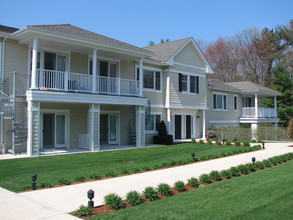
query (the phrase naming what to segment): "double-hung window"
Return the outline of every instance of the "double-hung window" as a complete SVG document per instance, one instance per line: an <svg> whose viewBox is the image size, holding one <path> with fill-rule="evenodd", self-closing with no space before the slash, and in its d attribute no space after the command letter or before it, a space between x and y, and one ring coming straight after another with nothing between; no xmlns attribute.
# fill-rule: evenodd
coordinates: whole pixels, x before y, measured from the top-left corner
<svg viewBox="0 0 293 220"><path fill-rule="evenodd" d="M145 130L149 132L154 132L158 131L159 126L161 121L161 115L159 114L152 114L150 115L145 117Z"/></svg>
<svg viewBox="0 0 293 220"><path fill-rule="evenodd" d="M235 94L233 99L234 105L234 111L238 111L238 96L236 95Z"/></svg>
<svg viewBox="0 0 293 220"><path fill-rule="evenodd" d="M190 75L179 73L179 92L182 92L194 94L199 94L199 77L197 76Z"/></svg>
<svg viewBox="0 0 293 220"><path fill-rule="evenodd" d="M225 94L220 94L214 93L213 96L213 109L216 110L227 110L227 95Z"/></svg>
<svg viewBox="0 0 293 220"><path fill-rule="evenodd" d="M162 72L153 70L145 69L143 71L143 88L147 89L152 90L160 91L161 89L161 73ZM137 80L139 80L139 68L137 68Z"/></svg>

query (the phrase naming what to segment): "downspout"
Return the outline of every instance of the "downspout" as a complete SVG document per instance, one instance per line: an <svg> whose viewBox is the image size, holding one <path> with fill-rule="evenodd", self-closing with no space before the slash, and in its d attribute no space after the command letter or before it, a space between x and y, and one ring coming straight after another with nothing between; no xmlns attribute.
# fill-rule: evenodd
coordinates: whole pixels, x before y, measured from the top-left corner
<svg viewBox="0 0 293 220"><path fill-rule="evenodd" d="M5 42L7 38L7 36L5 36L2 42L1 53L1 61L0 59L1 67L1 82L0 82L3 86L4 80L4 58L5 52L4 54L5 50ZM5 148L3 140L4 134L4 124L3 126L4 121L3 119L4 115L1 114L0 119L0 145L2 153L3 155L5 152Z"/></svg>

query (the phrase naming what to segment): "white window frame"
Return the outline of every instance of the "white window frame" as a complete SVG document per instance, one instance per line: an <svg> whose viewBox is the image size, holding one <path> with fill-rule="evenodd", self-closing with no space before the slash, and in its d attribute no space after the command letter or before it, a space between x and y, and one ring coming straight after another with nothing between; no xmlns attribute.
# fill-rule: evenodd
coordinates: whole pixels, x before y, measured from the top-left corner
<svg viewBox="0 0 293 220"><path fill-rule="evenodd" d="M101 61L108 62L108 77L111 77L109 76L110 74L110 66L111 62L112 64L116 64L117 65L116 68L117 73L116 71L117 77L115 78L121 78L120 69L120 60L113 59L102 57L97 57L96 68L96 72L97 76L100 76L100 63ZM90 54L88 57L88 75L91 75L90 69L91 63L93 59L93 58Z"/></svg>
<svg viewBox="0 0 293 220"><path fill-rule="evenodd" d="M182 75L183 76L187 76L187 89L186 91L182 89L181 93L183 94L198 95L198 93L196 93L197 90L196 85L196 79L197 75L199 78L198 79L199 81L200 77L198 75L184 73L180 72ZM191 92L190 91L190 82L191 82L190 78L191 76L195 77L195 92Z"/></svg>
<svg viewBox="0 0 293 220"><path fill-rule="evenodd" d="M145 126L145 133L148 134L153 134L158 132L156 128L156 122L155 120L157 115L161 116L160 117L160 123L162 120L162 113L160 112L151 112L151 116L154 116L153 121L154 119L153 123L154 125L154 129L150 130L147 130Z"/></svg>
<svg viewBox="0 0 293 220"><path fill-rule="evenodd" d="M227 97L228 97L226 93L212 93L212 101L213 111L227 111L228 107L228 101ZM222 96L222 108L217 108L217 103L216 104L216 108L214 108L214 95L219 96L217 95ZM225 105L224 100L224 96L226 96L226 110L224 107ZM217 97L216 100L217 101Z"/></svg>
<svg viewBox="0 0 293 220"><path fill-rule="evenodd" d="M235 112L237 112L239 108L239 104L238 99L239 101L238 97L239 96L235 94L233 97L233 108ZM236 99L236 106L235 103L235 97Z"/></svg>
<svg viewBox="0 0 293 220"><path fill-rule="evenodd" d="M143 91L154 92L160 92L161 94L162 90L162 70L160 69L144 66L143 67L143 77L144 75L144 71L149 71L153 72L154 76L153 84L154 88L153 89L151 88L144 88L144 84L143 87ZM155 89L156 87L156 72L159 72L160 76L160 88L159 90ZM139 66L137 65L135 65L135 80L139 79L137 77L137 69L139 69Z"/></svg>

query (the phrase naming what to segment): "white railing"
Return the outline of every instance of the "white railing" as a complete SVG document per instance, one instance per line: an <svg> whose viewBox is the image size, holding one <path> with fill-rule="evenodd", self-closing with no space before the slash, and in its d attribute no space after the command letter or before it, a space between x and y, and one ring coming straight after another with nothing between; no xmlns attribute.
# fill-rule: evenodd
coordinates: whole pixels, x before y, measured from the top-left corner
<svg viewBox="0 0 293 220"><path fill-rule="evenodd" d="M276 114L275 109L269 108L258 108L257 117L260 118L276 118ZM247 118L254 118L256 116L255 111L256 111L255 107L245 107L243 108L242 109L242 117Z"/></svg>
<svg viewBox="0 0 293 220"><path fill-rule="evenodd" d="M92 82L93 78L92 75L77 73L65 72L59 71L38 69L37 74L37 87L42 90L54 90L63 91L86 92L90 92L100 94L123 95L135 96L139 96L139 82L135 80L131 80L127 79L97 76L96 81L96 89L92 88Z"/></svg>

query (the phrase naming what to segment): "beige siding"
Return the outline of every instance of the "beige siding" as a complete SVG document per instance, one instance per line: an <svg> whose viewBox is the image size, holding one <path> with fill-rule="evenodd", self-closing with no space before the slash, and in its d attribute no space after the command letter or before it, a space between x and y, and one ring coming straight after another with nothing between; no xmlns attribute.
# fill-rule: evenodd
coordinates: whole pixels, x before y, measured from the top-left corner
<svg viewBox="0 0 293 220"><path fill-rule="evenodd" d="M72 72L79 73L83 73L88 74L88 64L89 66L88 56L87 54L73 53L71 53L70 58L71 56L70 65L70 71Z"/></svg>
<svg viewBox="0 0 293 220"><path fill-rule="evenodd" d="M242 96L236 93L230 92L221 91L213 90L209 90L208 93L208 106L209 110L207 112L207 122L208 124L207 129L209 129L215 126L216 126L216 122L215 124L208 123L211 121L223 121L222 125L228 126L232 126L240 124L238 123L229 123L229 121L238 121L240 116L241 116ZM227 95L227 110L221 111L213 110L213 93L222 93ZM238 95L238 111L234 111L234 95Z"/></svg>
<svg viewBox="0 0 293 220"><path fill-rule="evenodd" d="M178 73L171 73L170 76L170 102L171 106L191 106L203 108L206 107L206 92L207 90L206 79L202 77L199 77L199 94L188 94L181 92L179 92L179 78Z"/></svg>
<svg viewBox="0 0 293 220"><path fill-rule="evenodd" d="M193 68L193 67L178 65L176 64L171 67L172 70L176 70L176 72L191 73L198 75L200 75L205 76L205 72L207 72L203 69L199 68Z"/></svg>
<svg viewBox="0 0 293 220"><path fill-rule="evenodd" d="M204 69L205 65L204 63L201 59L200 56L199 56L194 48L190 42L186 47L175 56L174 61L177 62L184 64L189 65L200 67L203 67Z"/></svg>
<svg viewBox="0 0 293 220"><path fill-rule="evenodd" d="M134 80L135 78L135 62L133 61L121 61L120 64L120 74L121 78L130 79Z"/></svg>
<svg viewBox="0 0 293 220"><path fill-rule="evenodd" d="M12 94L13 82L13 71L15 71L19 73L27 75L28 67L28 46L26 45L19 44L17 41L8 39L5 43L5 54L4 58L5 60L4 71L5 73L3 78L8 79L6 87L9 90L5 92L11 94ZM23 77L22 80L21 84L22 83L26 84L27 82L27 77Z"/></svg>

